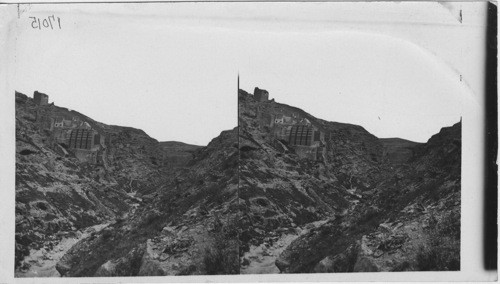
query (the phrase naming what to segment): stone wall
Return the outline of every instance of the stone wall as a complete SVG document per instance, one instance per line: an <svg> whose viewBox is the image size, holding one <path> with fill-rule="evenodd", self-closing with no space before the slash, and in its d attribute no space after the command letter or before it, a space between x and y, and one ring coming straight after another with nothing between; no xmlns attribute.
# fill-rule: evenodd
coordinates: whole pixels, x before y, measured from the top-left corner
<svg viewBox="0 0 500 284"><path fill-rule="evenodd" d="M293 146L298 145L307 146L311 146L314 131L312 127L310 127L302 125L291 126L290 130L288 144Z"/></svg>
<svg viewBox="0 0 500 284"><path fill-rule="evenodd" d="M84 149L89 150L93 148L94 144L94 137L96 133L94 131L83 129L76 129L71 131L71 133L69 141L69 147L75 149Z"/></svg>

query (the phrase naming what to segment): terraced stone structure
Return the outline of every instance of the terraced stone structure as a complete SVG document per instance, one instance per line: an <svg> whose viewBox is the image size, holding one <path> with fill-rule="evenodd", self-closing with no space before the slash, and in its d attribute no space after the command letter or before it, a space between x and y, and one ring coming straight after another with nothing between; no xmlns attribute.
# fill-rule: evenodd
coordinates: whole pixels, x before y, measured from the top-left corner
<svg viewBox="0 0 500 284"><path fill-rule="evenodd" d="M69 147L75 149L84 149L91 150L94 146L95 145L95 141L94 136L98 135L95 131L83 129L78 129L71 131L69 143Z"/></svg>
<svg viewBox="0 0 500 284"><path fill-rule="evenodd" d="M80 161L84 161L96 164L104 163L103 159L104 155L103 151L105 151L104 142L104 137L100 135L97 131L90 129L86 129L80 128L72 130L70 135L69 142L69 147L75 155Z"/></svg>
<svg viewBox="0 0 500 284"><path fill-rule="evenodd" d="M292 126L289 131L290 131L288 137L288 144L292 146L311 146L314 130L312 127L303 125L295 125L297 126Z"/></svg>

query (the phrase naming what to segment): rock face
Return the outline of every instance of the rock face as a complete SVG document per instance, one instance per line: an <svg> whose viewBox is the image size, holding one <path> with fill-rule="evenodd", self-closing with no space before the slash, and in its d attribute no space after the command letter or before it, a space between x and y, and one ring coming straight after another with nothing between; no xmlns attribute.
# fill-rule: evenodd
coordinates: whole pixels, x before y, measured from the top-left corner
<svg viewBox="0 0 500 284"><path fill-rule="evenodd" d="M154 197L159 187L173 178L173 172L187 163L187 155L192 156L198 146L170 143L162 144L151 138L141 130L125 127L106 125L95 121L77 112L52 105L39 105L23 94L16 92L16 268L29 269L29 264L22 263L23 258L33 249L51 248L62 239L88 227L121 218ZM105 138L106 153L102 159L104 163L95 164L81 161L64 144L59 142L55 136L54 123L58 117L70 117L83 122ZM169 158L174 161L167 165L162 161Z"/></svg>
<svg viewBox="0 0 500 284"><path fill-rule="evenodd" d="M37 249L45 245L51 246L55 242L71 232L112 219L128 211L131 205L137 201L127 195L118 181L110 172L102 166L94 166L80 163L76 157L66 155L58 151L60 145L54 145L51 139L50 131L44 130L36 120L37 111L42 108L51 108L55 106L38 106L30 99L19 93L16 96L16 265L19 265L24 256L28 254L30 249Z"/></svg>
<svg viewBox="0 0 500 284"><path fill-rule="evenodd" d="M359 199L356 192L367 191L375 187L378 164L382 159L382 145L377 138L358 126L353 125L327 122L317 119L299 109L272 102L259 102L246 92L240 90L239 98L240 180L240 208L243 224L241 239L244 252L252 244L256 245L266 238L272 237L278 228L293 228L344 214L351 204L351 200ZM306 121L325 135L325 150L317 160L303 158L295 153L295 149L285 141L276 140L273 135L272 118L279 114L284 114L299 122ZM283 147L277 147L277 141L290 151L282 151Z"/></svg>
<svg viewBox="0 0 500 284"><path fill-rule="evenodd" d="M107 229L81 241L71 248L58 263L59 271L62 275L71 277L109 275L139 275L143 276L162 275L206 274L229 274L238 273L238 248L237 229L235 225L237 213L238 162L237 143L237 129L223 132L207 146L196 151L188 167L178 170L169 181L157 189L154 196L149 202L118 222L111 225Z"/></svg>
<svg viewBox="0 0 500 284"><path fill-rule="evenodd" d="M203 274L343 272L422 270L457 270L460 266L460 203L461 123L444 128L425 143L415 143L400 139L379 139L359 126L320 120L298 108L270 101L240 90L238 95L239 127L223 132L204 147L175 142L158 142L139 129L101 124L82 114L52 105L36 105L31 98L16 92L16 272L30 269L28 261L22 260L34 250L48 251L67 243L70 248L58 251L55 272L64 277L101 276L137 276ZM74 118L103 137L101 163L83 162L55 136L51 125L58 116Z"/></svg>
<svg viewBox="0 0 500 284"><path fill-rule="evenodd" d="M461 123L444 129L423 144L400 139L379 139L359 126L325 121L316 118L297 108L269 101L261 102L241 89L239 93L240 185L240 208L242 224L240 238L240 255L262 244L279 240L287 232L299 231L298 235L276 259L275 264L282 273L417 270L455 270L459 268L460 228L460 191ZM319 145L325 147L314 156L303 155L286 138L287 132L280 130L287 124L286 119L293 125L304 125L319 132ZM252 268L252 260L244 257L241 262Z"/></svg>

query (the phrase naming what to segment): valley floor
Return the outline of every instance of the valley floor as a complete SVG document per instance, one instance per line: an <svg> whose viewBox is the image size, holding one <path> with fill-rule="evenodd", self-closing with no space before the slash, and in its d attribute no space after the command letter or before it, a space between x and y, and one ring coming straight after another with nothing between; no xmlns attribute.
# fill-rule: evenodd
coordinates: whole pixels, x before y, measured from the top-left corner
<svg viewBox="0 0 500 284"><path fill-rule="evenodd" d="M275 261L284 250L296 239L300 236L309 232L311 228L316 228L327 222L328 219L305 224L302 228L298 227L275 237L272 242L265 242L259 245L260 246L251 245L249 251L245 253L241 259L241 263L240 274L279 274L280 272L279 268L275 265Z"/></svg>
<svg viewBox="0 0 500 284"><path fill-rule="evenodd" d="M242 274L277 274L281 272L275 264L275 261L277 258L290 243L297 238L301 234L288 233L284 233L278 240L271 245L268 243L264 243L258 246L252 245L249 251L245 253L243 257L243 262L239 272Z"/></svg>

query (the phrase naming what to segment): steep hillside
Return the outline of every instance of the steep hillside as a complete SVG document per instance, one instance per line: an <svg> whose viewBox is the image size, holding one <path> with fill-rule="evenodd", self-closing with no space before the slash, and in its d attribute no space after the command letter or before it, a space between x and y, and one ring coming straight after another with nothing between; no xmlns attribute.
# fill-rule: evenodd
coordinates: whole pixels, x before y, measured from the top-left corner
<svg viewBox="0 0 500 284"><path fill-rule="evenodd" d="M65 154L56 146L52 142L50 131L44 130L37 116L41 107L34 105L33 100L16 92L16 266L20 265L23 258L30 253L30 249L39 249L43 246L51 247L64 236L73 234L87 227L101 223L121 215L129 210L130 206L138 201L128 196L119 183L102 167L93 167L86 163L80 163L76 158ZM47 105L45 108L54 108L59 112L68 111Z"/></svg>
<svg viewBox="0 0 500 284"><path fill-rule="evenodd" d="M30 257L31 262L23 261L26 256L40 254L40 259L65 239L79 238L92 226L108 223L133 211L148 201L160 186L172 179L174 170L182 163L166 166L163 160L177 155L183 156L191 145L186 145L181 149L171 148L165 151L162 145L142 131L134 128L106 125L95 121L78 112L55 106L54 104L40 105L36 104L33 99L16 92L16 270L19 276L26 275L21 271L30 271L31 263L38 261ZM71 130L83 129L94 131L97 151L85 150L73 151L68 143ZM95 153L93 157L84 156L88 153Z"/></svg>
<svg viewBox="0 0 500 284"><path fill-rule="evenodd" d="M125 218L119 220L101 232L97 232L90 237L81 241L71 248L57 264L57 270L64 276L130 276L202 274L231 274L239 272L238 263L237 229L235 225L237 213L238 162L237 145L237 129L222 133L205 147L194 152L189 167L178 171L173 179L159 188L148 205L139 209Z"/></svg>
<svg viewBox="0 0 500 284"><path fill-rule="evenodd" d="M428 141L410 164L396 169L392 177L381 181L374 190L370 200L366 200L348 216L328 223L314 231L301 236L281 254L276 263L284 272L327 272L350 271L390 271L413 270L459 270L460 263L460 123L445 129ZM437 139L441 143L434 143Z"/></svg>
<svg viewBox="0 0 500 284"><path fill-rule="evenodd" d="M394 164L402 164L408 162L414 155L414 148L422 143L419 143L399 138L381 138L380 140L383 146L384 150L384 155L388 160L390 162Z"/></svg>
<svg viewBox="0 0 500 284"><path fill-rule="evenodd" d="M324 121L313 117L300 109L258 98L240 89L239 95L240 157L240 208L243 225L240 239L241 273L279 273L414 270L441 269L457 269L459 242L460 182L460 124L444 129L425 144L418 144L400 139L378 139L359 126ZM424 266L431 246L448 252L439 265ZM441 229L448 223L450 228Z"/></svg>
<svg viewBox="0 0 500 284"><path fill-rule="evenodd" d="M417 143L397 138L379 139L360 126L321 120L298 108L275 102L265 90L256 89L257 96L238 90L239 127L223 132L204 147L175 142L159 142L138 129L103 124L77 112L49 104L39 92L37 101L16 92L16 277L56 276L71 277L94 276L136 276L204 274L343 272L360 271L457 270L460 264L461 123L443 129L426 143Z"/></svg>
<svg viewBox="0 0 500 284"><path fill-rule="evenodd" d="M383 146L378 139L359 126L320 120L299 109L271 101L257 102L252 96L241 89L239 94L240 182L240 208L242 224L240 239L241 243L240 251L244 273L262 273L258 263L254 264L251 260L256 258L253 252L263 250L276 254L297 235L342 215L349 214L365 193L367 197L379 182L381 164L383 160ZM321 133L318 150L315 155L303 155L296 151L311 147L294 148L280 135L287 124L276 124L283 116L288 120L316 129ZM278 271L275 266L265 264L264 272L273 273Z"/></svg>

